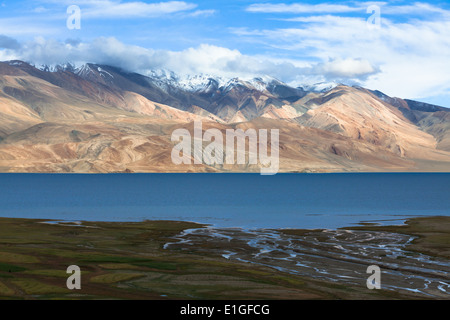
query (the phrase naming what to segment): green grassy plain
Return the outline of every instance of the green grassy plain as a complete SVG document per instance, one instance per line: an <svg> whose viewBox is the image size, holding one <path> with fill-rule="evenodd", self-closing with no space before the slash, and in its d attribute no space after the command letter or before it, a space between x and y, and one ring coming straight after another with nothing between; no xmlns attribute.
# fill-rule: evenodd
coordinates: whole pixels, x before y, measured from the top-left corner
<svg viewBox="0 0 450 320"><path fill-rule="evenodd" d="M228 260L216 255L181 249L164 250L163 246L183 230L203 227L195 223L168 221L151 221L135 223L84 222L82 226L54 224L45 224L38 220L0 218L0 299L146 299L150 300L167 299L281 299L285 300L322 299L398 299L406 298L394 292L368 290L363 286L348 286L297 276L261 266ZM397 231L421 236L413 245L415 250L449 257L450 218L413 219L404 227L383 227ZM82 271L82 289L74 291L67 289L66 281L69 276L66 272L69 265L78 265ZM361 227L370 231L379 227Z"/></svg>

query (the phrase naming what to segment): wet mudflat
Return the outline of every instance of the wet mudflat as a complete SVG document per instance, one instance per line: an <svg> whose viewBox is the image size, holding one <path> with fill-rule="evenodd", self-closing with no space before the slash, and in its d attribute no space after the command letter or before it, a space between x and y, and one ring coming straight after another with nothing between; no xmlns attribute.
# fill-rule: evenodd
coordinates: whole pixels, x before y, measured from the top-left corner
<svg viewBox="0 0 450 320"><path fill-rule="evenodd" d="M385 231L337 230L284 230L250 230L205 228L185 231L177 237L178 242L166 244L166 248L184 247L199 252L215 253L231 261L239 261L272 268L281 272L351 286L365 286L368 278L367 270L369 266L376 265L382 270L381 287L385 290L426 298L450 298L450 262L447 258L434 256L410 250L417 236Z"/></svg>

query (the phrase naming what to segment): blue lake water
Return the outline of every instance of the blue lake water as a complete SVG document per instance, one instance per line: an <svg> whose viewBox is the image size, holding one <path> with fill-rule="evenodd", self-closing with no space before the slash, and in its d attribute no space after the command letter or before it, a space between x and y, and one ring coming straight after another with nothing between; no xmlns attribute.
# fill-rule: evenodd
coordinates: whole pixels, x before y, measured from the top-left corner
<svg viewBox="0 0 450 320"><path fill-rule="evenodd" d="M118 174L108 175L0 174L0 216L7 217L86 221L132 221L155 220L179 220L206 223L219 227L260 228L335 228L353 225L362 221L375 221L386 220L384 224L397 224L409 217L421 216L450 215L450 174L422 174L396 173L392 174L374 173L370 174L280 174L273 176L263 176L256 174Z"/></svg>

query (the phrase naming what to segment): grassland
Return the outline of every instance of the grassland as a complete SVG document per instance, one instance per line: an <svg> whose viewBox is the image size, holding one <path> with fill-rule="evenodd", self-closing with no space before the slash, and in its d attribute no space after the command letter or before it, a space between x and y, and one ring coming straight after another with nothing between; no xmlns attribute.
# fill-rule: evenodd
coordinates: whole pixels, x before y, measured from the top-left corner
<svg viewBox="0 0 450 320"><path fill-rule="evenodd" d="M295 299L401 299L405 297L394 292L372 291L363 286L347 286L284 273L262 266L227 260L220 256L196 251L175 249L165 250L164 245L183 230L203 227L195 223L168 221L151 221L136 223L85 222L81 225L71 224L49 224L39 220L14 219L0 218L0 299L147 299L151 300L166 299ZM420 235L419 240L413 244L415 250L449 256L449 218L414 219L405 227L395 227L397 231ZM74 291L67 289L66 281L69 276L66 272L69 265L78 265L82 271L82 289ZM377 227L366 227L371 230Z"/></svg>

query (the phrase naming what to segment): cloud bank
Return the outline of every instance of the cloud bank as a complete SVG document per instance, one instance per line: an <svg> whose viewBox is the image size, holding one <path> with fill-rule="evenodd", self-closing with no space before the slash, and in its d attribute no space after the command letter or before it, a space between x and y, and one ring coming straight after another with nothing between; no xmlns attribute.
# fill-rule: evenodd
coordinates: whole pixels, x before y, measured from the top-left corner
<svg viewBox="0 0 450 320"><path fill-rule="evenodd" d="M298 59L313 59L322 61L321 69L324 79L331 79L358 80L363 86L380 90L392 95L419 99L434 96L450 96L450 63L448 57L450 50L450 11L430 4L419 2L406 5L391 5L379 2L380 24L377 29L368 23L371 13L364 14L369 3L360 3L353 6L340 5L258 4L250 5L247 10L256 14L263 13L279 13L272 18L291 23L292 27L263 29L238 28L231 30L237 35L259 43L276 50L298 53ZM362 10L362 14L356 15L349 14L355 10Z"/></svg>
<svg viewBox="0 0 450 320"><path fill-rule="evenodd" d="M69 39L64 42L39 37L32 41L22 44L11 38L4 36L0 36L0 60L9 60L14 59L23 60L38 65L54 65L69 62L78 65L90 62L109 65L144 74L149 74L152 70L166 69L182 75L207 74L229 78L236 77L247 79L268 75L289 83L312 83L321 81L324 76L330 81L337 79L356 82L376 72L375 68L367 61L356 59L340 59L330 60L324 63L300 64L294 61L274 59L262 56L258 57L245 55L237 50L206 44L180 51L158 50L125 44L113 37L95 39L90 42L85 42Z"/></svg>
<svg viewBox="0 0 450 320"><path fill-rule="evenodd" d="M238 27L228 22L219 37L229 37L224 41L209 34L200 41L190 43L178 50L164 50L128 44L129 38L117 31L113 37L99 37L88 40L55 40L56 36L44 32L48 27L43 21L39 34L44 36L19 41L16 37L32 28L22 18L0 19L0 27L21 24L22 28L0 28L0 30L12 30L8 34L0 35L0 60L20 59L37 64L53 65L69 62L80 64L88 62L111 65L143 74L159 69L167 69L183 75L206 74L228 77L250 78L268 75L295 86L331 81L347 84L355 84L382 91L392 96L414 99L441 96L450 96L450 65L448 57L450 50L450 10L429 3L396 1L393 5L386 2L353 2L308 4L300 3L266 3L242 4L241 10L249 19L257 22ZM76 2L83 8L83 17L104 22L103 18L108 17L114 23L131 23L139 18L182 14L184 18L204 17L213 15L219 19L221 10L200 8L194 2L174 1L149 3L141 1L84 0ZM379 6L381 18L379 28L371 28L367 21L371 14L367 9L374 4ZM40 0L38 9L43 12L56 3L73 4L71 0ZM246 52L235 49L243 43L255 46ZM172 34L177 35L176 27Z"/></svg>

